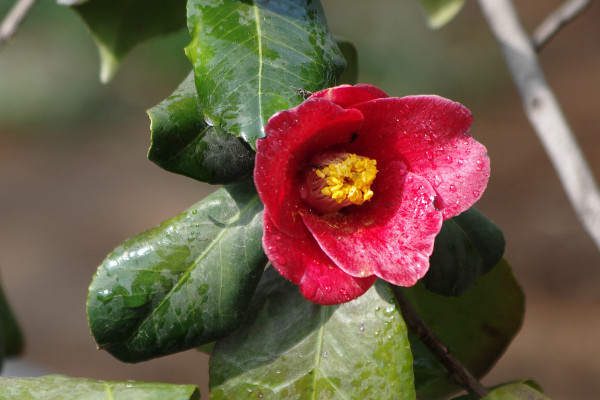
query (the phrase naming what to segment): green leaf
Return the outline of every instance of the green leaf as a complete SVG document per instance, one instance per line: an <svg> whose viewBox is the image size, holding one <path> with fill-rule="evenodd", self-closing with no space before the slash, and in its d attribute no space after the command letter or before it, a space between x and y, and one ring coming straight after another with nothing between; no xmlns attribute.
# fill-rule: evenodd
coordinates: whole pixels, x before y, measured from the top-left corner
<svg viewBox="0 0 600 400"><path fill-rule="evenodd" d="M200 390L194 385L184 385L161 383L151 383L131 381L111 382L82 378L74 378L58 375L49 375L37 378L16 378L0 377L0 392L3 400L35 400L39 399L50 400L76 399L97 400L128 400L132 399L157 400L200 400Z"/></svg>
<svg viewBox="0 0 600 400"><path fill-rule="evenodd" d="M251 181L222 188L179 215L146 232L131 238L114 250L100 266L90 286L87 305L89 325L98 345L122 361L135 362L192 348L212 341L237 329L267 261L262 248L262 206Z"/></svg>
<svg viewBox="0 0 600 400"><path fill-rule="evenodd" d="M402 288L403 292L417 311L438 337L467 368L474 375L479 378L483 376L499 358L520 328L524 313L524 295L506 261L502 260L492 271L479 277L476 283L459 297L451 298L435 294L425 289L420 283L411 288ZM415 335L409 334L414 360L415 382L419 399L432 399L441 398L462 389L454 384L444 368L418 339Z"/></svg>
<svg viewBox="0 0 600 400"><path fill-rule="evenodd" d="M255 149L255 140L264 136L264 125L274 113L297 105L303 100L300 89L312 92L334 85L346 64L328 29L322 7L318 0L259 0L247 1L225 0L190 0L188 4L188 26L192 39L185 51L194 68L198 95L206 117L214 125L243 138Z"/></svg>
<svg viewBox="0 0 600 400"><path fill-rule="evenodd" d="M465 0L418 0L426 14L429 27L433 29L437 29L443 26L455 17L465 4Z"/></svg>
<svg viewBox="0 0 600 400"><path fill-rule="evenodd" d="M248 178L252 176L254 164L254 153L247 143L231 134L225 132L206 123L197 96L193 73L190 73L173 94L156 106L147 111L151 121L152 142L148 155L149 159L166 170L193 178L205 182L216 184L227 184L237 182Z"/></svg>
<svg viewBox="0 0 600 400"><path fill-rule="evenodd" d="M440 232L436 238L434 250L430 258L430 269L422 281L426 288L436 293L448 296L458 296L470 287L480 275L486 273L498 263L502 257L505 247L505 242L501 229L476 209L472 208L449 220L445 221Z"/></svg>
<svg viewBox="0 0 600 400"><path fill-rule="evenodd" d="M211 400L252 398L273 399L401 399L415 399L412 360L405 326L394 298L388 285L381 280L365 294L354 301L337 306L322 306L308 302L299 293L297 287L283 278L272 268L268 268L263 276L244 322L240 328L231 335L217 342L212 355L210 365Z"/></svg>
<svg viewBox="0 0 600 400"><path fill-rule="evenodd" d="M339 84L348 84L355 85L358 81L359 68L358 67L358 55L357 51L355 47L351 42L344 40L337 40L337 44L345 59L347 65L342 74L339 80Z"/></svg>
<svg viewBox="0 0 600 400"><path fill-rule="evenodd" d="M22 334L17 321L9 305L1 286L0 288L0 368L2 364L2 356L15 356L19 354L23 351L24 343Z"/></svg>
<svg viewBox="0 0 600 400"><path fill-rule="evenodd" d="M515 382L496 386L481 400L549 400L551 399L541 392L541 388L534 382L530 380L523 380L525 381ZM464 395L453 399L456 400L476 400L476 397L469 395Z"/></svg>
<svg viewBox="0 0 600 400"><path fill-rule="evenodd" d="M98 46L101 62L100 78L103 83L107 83L112 79L125 55L135 46L144 41L157 36L168 34L185 27L185 14L186 0L90 0L83 2L68 0L62 0L62 4L69 5L73 4L72 9L78 13L90 30Z"/></svg>

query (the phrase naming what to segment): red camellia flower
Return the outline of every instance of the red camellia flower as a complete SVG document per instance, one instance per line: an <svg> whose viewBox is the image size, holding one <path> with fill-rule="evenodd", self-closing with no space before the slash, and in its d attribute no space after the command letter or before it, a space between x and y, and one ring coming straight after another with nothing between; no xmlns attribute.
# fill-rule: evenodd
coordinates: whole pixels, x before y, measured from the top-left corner
<svg viewBox="0 0 600 400"><path fill-rule="evenodd" d="M265 127L266 137L258 141L254 177L257 190L264 205L264 227L263 246L268 258L281 275L297 285L305 298L318 304L335 304L349 301L361 295L379 278L398 286L412 286L427 272L435 238L441 228L442 222L468 209L480 198L489 178L489 162L485 148L467 133L472 120L470 112L462 105L437 96L389 97L378 88L368 85L343 85L315 93L297 107L275 114Z"/></svg>

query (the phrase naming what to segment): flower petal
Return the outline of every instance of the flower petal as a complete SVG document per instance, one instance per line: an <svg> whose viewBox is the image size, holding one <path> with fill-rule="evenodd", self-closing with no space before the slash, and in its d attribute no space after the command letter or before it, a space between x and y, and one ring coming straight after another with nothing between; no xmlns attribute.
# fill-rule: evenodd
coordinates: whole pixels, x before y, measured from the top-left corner
<svg viewBox="0 0 600 400"><path fill-rule="evenodd" d="M437 96L409 96L402 98L388 98L375 100L355 105L365 116L365 123L362 130L352 146L363 151L361 154L383 161L387 158L395 158L399 153L407 164L410 171L427 179L437 193L436 207L442 211L444 219L448 219L470 208L481 196L486 187L489 178L490 166L486 148L467 133L472 120L471 113L462 105Z"/></svg>
<svg viewBox="0 0 600 400"><path fill-rule="evenodd" d="M324 90L322 91L313 93L309 98L325 98L345 108L348 108L356 104L375 99L388 97L387 94L377 87L366 84L359 84L354 86L348 85L342 85Z"/></svg>
<svg viewBox="0 0 600 400"><path fill-rule="evenodd" d="M365 278L359 278L348 275L336 266L333 262L321 249L311 236L301 239L292 238L275 227L266 211L263 215L264 228L263 245L267 256L278 272L285 278L298 285L303 296L312 302L325 305L337 304L349 301L361 295L369 289L377 278L373 276Z"/></svg>
<svg viewBox="0 0 600 400"><path fill-rule="evenodd" d="M442 215L433 205L435 193L430 184L423 178L406 171L403 162L389 162L380 172L373 185L374 196L371 202L354 208L320 216L314 213L303 213L302 218L318 243L326 254L345 272L356 277L365 277L373 274L391 283L402 286L413 286L429 269L429 257L433 250L435 236L441 229Z"/></svg>
<svg viewBox="0 0 600 400"><path fill-rule="evenodd" d="M341 142L348 142L354 133L360 129L363 121L362 114L354 109L344 109L325 99L317 98L308 100L295 108L275 114L265 127L266 137L257 141L257 151L255 162L254 180L261 199L275 226L289 235L295 237L304 237L307 233L297 212L306 208L299 195L298 171L316 151L322 150Z"/></svg>

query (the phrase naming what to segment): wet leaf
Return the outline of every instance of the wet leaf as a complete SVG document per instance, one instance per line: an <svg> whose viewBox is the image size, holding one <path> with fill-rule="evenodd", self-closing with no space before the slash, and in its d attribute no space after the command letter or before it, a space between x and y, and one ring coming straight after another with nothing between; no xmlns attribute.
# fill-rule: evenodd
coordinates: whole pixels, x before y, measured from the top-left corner
<svg viewBox="0 0 600 400"><path fill-rule="evenodd" d="M172 0L168 1L154 0L89 0L84 2L69 0L62 0L62 4L71 5L73 10L77 12L84 21L93 35L99 50L101 65L100 78L103 83L110 81L116 72L125 55L137 44L154 37L170 33L185 27L185 14L186 0Z"/></svg>
<svg viewBox="0 0 600 400"><path fill-rule="evenodd" d="M481 400L549 400L551 399L542 393L541 389L535 382L528 380L510 383L496 386L490 390L489 394ZM470 395L465 395L456 398L453 400L476 400L476 398Z"/></svg>
<svg viewBox="0 0 600 400"><path fill-rule="evenodd" d="M426 288L436 293L448 296L458 296L470 287L479 276L487 272L499 262L504 252L505 242L502 232L490 219L472 207L465 212L449 220L445 221L440 232L436 238L434 251L430 258L430 269L422 281Z"/></svg>
<svg viewBox="0 0 600 400"><path fill-rule="evenodd" d="M481 378L499 358L520 328L524 313L524 294L515 279L507 262L503 260L491 271L479 277L476 283L460 296L452 298L435 294L425 289L420 283L411 288L402 288L403 292L417 311L438 337L467 368L476 377ZM441 398L462 389L452 382L444 368L421 342L409 331L414 360L415 382L419 399L434 399Z"/></svg>
<svg viewBox="0 0 600 400"><path fill-rule="evenodd" d="M58 375L49 375L37 378L16 378L0 377L0 392L3 400L35 400L39 399L54 400L84 399L89 400L126 400L133 399L156 400L200 400L200 391L195 385L182 385L162 383L151 383L131 381L111 382L82 378L74 378Z"/></svg>
<svg viewBox="0 0 600 400"><path fill-rule="evenodd" d="M280 276L272 267L264 274L243 324L235 333L217 342L212 354L210 366L211 400L248 398L277 399L414 399L412 360L405 327L397 305L387 283L380 281L364 295L353 301L337 306L322 306L308 302L299 293L297 287Z"/></svg>
<svg viewBox="0 0 600 400"><path fill-rule="evenodd" d="M254 164L254 152L243 140L206 123L201 107L198 102L193 73L190 74L173 94L156 106L147 111L151 121L152 142L148 155L149 159L166 170L213 184L228 184L241 181L252 176Z"/></svg>
<svg viewBox="0 0 600 400"><path fill-rule="evenodd" d="M135 362L196 347L228 334L238 327L267 261L262 249L262 206L251 181L221 188L184 212L154 228L130 239L115 249L100 266L90 286L87 305L89 324L98 345L122 361Z"/></svg>
<svg viewBox="0 0 600 400"><path fill-rule="evenodd" d="M303 99L298 90L313 92L334 85L346 64L328 29L322 7L318 0L258 0L251 2L228 0L190 0L188 4L188 27L193 40L185 51L194 68L199 99L206 117L211 123L246 140L254 149L256 140L264 136L263 126L274 113L298 105Z"/></svg>
<svg viewBox="0 0 600 400"><path fill-rule="evenodd" d="M440 28L450 21L455 17L465 4L465 0L420 0L421 5L426 14L429 27L435 29Z"/></svg>

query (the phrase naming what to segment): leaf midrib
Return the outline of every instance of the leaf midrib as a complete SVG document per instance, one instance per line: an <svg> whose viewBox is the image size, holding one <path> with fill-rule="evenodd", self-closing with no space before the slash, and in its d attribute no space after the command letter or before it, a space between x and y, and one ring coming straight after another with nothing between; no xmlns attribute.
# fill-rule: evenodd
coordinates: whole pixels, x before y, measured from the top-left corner
<svg viewBox="0 0 600 400"><path fill-rule="evenodd" d="M315 369L313 375L313 379L312 386L313 390L311 399L314 400L316 399L317 392L316 388L317 378L318 371L320 370L321 355L322 349L324 332L325 328L325 315L327 310L325 306L321 306L320 309L321 318L319 331L317 341L317 350L315 356Z"/></svg>
<svg viewBox="0 0 600 400"><path fill-rule="evenodd" d="M258 6L255 0L253 2L253 8L256 25L257 34L258 56L259 65L257 77L258 77L257 92L258 109L259 121L261 133L264 132L263 120L262 97L262 84L263 62L262 39L262 28L260 22L260 18Z"/></svg>
<svg viewBox="0 0 600 400"><path fill-rule="evenodd" d="M131 334L123 343L129 343L151 319L155 315L157 311L163 307L173 294L178 289L186 282L192 272L201 260L205 258L207 254L211 251L231 227L234 224L238 221L258 202L259 198L257 194L255 194L252 199L245 208L239 211L238 215L227 224L209 245L196 259L179 279L176 285L174 285L161 301L143 321L133 330Z"/></svg>

